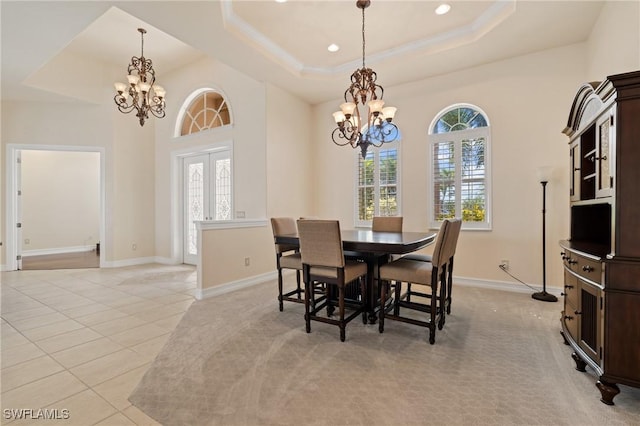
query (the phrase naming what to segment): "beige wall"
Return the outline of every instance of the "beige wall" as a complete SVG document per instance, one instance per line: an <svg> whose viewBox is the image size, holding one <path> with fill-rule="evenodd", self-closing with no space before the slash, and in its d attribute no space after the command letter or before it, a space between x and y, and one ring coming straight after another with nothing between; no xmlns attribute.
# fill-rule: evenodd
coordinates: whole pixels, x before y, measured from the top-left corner
<svg viewBox="0 0 640 426"><path fill-rule="evenodd" d="M23 150L21 158L22 220L23 256L34 250L36 254L46 251L62 251L93 247L99 242L100 232L100 152L84 152Z"/></svg>
<svg viewBox="0 0 640 426"><path fill-rule="evenodd" d="M69 102L56 103L40 102L2 102L2 150L6 154L7 144L31 146L75 146L103 148L105 153L105 237L101 244L104 249L104 266L114 266L126 264L140 258L146 259L154 255L154 230L153 199L154 195L153 126L148 124L141 129L134 116L119 113L111 101L112 96L105 92L105 103L101 105L85 104ZM6 186L2 186L0 195L4 204ZM3 221L3 241L6 240L5 222ZM132 242L137 243L137 250L132 250ZM7 265L5 257L2 265ZM2 209L6 213L6 204Z"/></svg>
<svg viewBox="0 0 640 426"><path fill-rule="evenodd" d="M587 43L587 81L601 81L611 74L640 70L640 1L626 1L611 1L605 2L601 13L594 27Z"/></svg>
<svg viewBox="0 0 640 426"><path fill-rule="evenodd" d="M492 143L491 147L493 227L492 231L462 231L458 249L456 275L475 279L513 282L497 267L501 259L509 259L512 272L527 283L541 283L541 187L536 176L537 166L552 165L556 174L548 187L547 198L548 204L547 223L548 283L558 287L562 281L561 264L555 255L558 240L568 235L567 139L560 133L565 124L575 88L584 78L584 45L577 45L512 59L397 87L385 87L386 101L398 107L396 120L403 134L401 158L402 190L402 210L407 230L425 230L428 225L427 191L430 180L428 173L430 161L427 134L431 121L443 108L456 103L472 103L485 111L491 122ZM316 120L320 123L314 146L317 170L329 170L317 184L317 211L320 216L338 218L348 226L353 226L354 206L355 153L351 148L334 146L329 137L333 127L331 113L340 102L336 100L316 107ZM379 76L379 80L384 86L384 76Z"/></svg>
<svg viewBox="0 0 640 426"><path fill-rule="evenodd" d="M181 211L176 208L180 189L179 164L172 160L176 154L184 155L228 141L233 141L233 162L234 212L243 211L246 218L264 218L266 214L266 99L264 83L256 81L219 62L209 59L205 59L192 64L187 68L163 77L163 84L167 91L167 117L156 122L155 154L156 176L155 188L156 246L156 255L174 260L181 258L181 252L176 245L179 241L177 228L181 226ZM215 89L224 95L231 110L233 124L229 127L215 129L184 137L174 137L175 126L185 100L195 91L203 88Z"/></svg>
<svg viewBox="0 0 640 426"><path fill-rule="evenodd" d="M267 85L267 94L267 209L269 217L288 216L293 217L308 216L313 214L313 201L315 197L314 189L315 185L314 180L321 177L314 174L313 165L312 144L314 123L311 114L312 108L306 103L279 88L272 85Z"/></svg>

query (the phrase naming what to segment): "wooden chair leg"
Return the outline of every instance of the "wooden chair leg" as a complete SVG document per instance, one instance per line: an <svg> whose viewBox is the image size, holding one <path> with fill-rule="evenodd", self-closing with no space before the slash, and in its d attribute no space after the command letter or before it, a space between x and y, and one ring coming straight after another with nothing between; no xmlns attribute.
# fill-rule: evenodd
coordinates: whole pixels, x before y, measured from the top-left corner
<svg viewBox="0 0 640 426"><path fill-rule="evenodd" d="M279 307L279 311L283 312L283 282L282 271L279 267L278 270L278 291L279 291L278 295Z"/></svg>
<svg viewBox="0 0 640 426"><path fill-rule="evenodd" d="M310 319L310 304L311 294L313 290L313 282L310 282L306 279L304 284L305 294L305 315L306 333L310 333L311 329L310 324L311 320Z"/></svg>
<svg viewBox="0 0 640 426"><path fill-rule="evenodd" d="M366 309L368 297L367 290L366 286L367 287L365 278L361 277L359 278L361 297L362 320L364 325L366 325L368 320L368 313Z"/></svg>
<svg viewBox="0 0 640 426"><path fill-rule="evenodd" d="M300 300L302 296L302 293L300 272L299 270L296 270L296 274L297 290L297 296L298 300Z"/></svg>
<svg viewBox="0 0 640 426"><path fill-rule="evenodd" d="M344 301L345 290L344 285L340 285L338 290L339 294L338 296L339 312L339 317L340 339L344 343L346 336L345 327L346 327L344 319L345 313L345 299Z"/></svg>
<svg viewBox="0 0 640 426"><path fill-rule="evenodd" d="M385 307L387 291L387 287L384 282L381 288L380 310L379 311L379 320L378 318L379 324L379 333L383 333L384 329Z"/></svg>
<svg viewBox="0 0 640 426"><path fill-rule="evenodd" d="M400 281L396 281L395 288L394 310L394 314L395 316L399 316L400 312L400 305L399 305L401 294L402 282ZM406 284L409 286L412 284L408 283ZM408 298L407 301L409 301Z"/></svg>
<svg viewBox="0 0 640 426"><path fill-rule="evenodd" d="M429 340L430 344L435 344L436 320L437 304L438 300L437 295L437 291L436 286L432 285L431 294L430 314L429 335Z"/></svg>

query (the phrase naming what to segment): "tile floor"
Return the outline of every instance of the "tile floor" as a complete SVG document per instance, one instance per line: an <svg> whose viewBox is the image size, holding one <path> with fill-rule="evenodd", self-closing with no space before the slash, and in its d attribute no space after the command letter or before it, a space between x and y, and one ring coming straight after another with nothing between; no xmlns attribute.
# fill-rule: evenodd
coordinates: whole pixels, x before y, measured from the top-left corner
<svg viewBox="0 0 640 426"><path fill-rule="evenodd" d="M143 265L121 268L41 271L16 271L1 273L1 390L1 424L43 424L42 420L16 420L10 417L10 409L33 409L33 418L39 409L51 409L60 416L69 415L67 420L51 420L57 424L74 425L153 425L158 424L128 402L128 397L193 301L196 284L196 269L189 266Z"/></svg>

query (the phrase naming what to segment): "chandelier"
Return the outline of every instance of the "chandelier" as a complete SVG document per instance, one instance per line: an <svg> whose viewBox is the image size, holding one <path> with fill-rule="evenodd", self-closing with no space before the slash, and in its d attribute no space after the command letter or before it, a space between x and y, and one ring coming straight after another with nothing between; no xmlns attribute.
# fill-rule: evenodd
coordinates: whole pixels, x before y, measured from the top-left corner
<svg viewBox="0 0 640 426"><path fill-rule="evenodd" d="M140 57L133 56L128 67L128 84L118 82L114 84L117 93L114 98L114 100L120 112L125 113L129 113L135 110L141 126L144 125L145 120L149 118L149 111L157 118L163 118L165 115L165 90L160 86L155 84L155 71L153 68L151 60L144 57L144 35L147 31L142 28L137 28L141 35L141 53Z"/></svg>
<svg viewBox="0 0 640 426"><path fill-rule="evenodd" d="M362 153L362 157L365 158L369 146L380 147L383 143L392 142L398 137L399 131L396 125L392 123L396 111L396 107L384 106L383 95L384 89L376 83L377 75L372 69L365 66L365 10L370 4L370 0L356 0L356 6L362 10L362 67L354 72L351 76L351 84L345 92L344 97L345 102L340 105L340 110L332 114L337 125L332 134L333 141L336 145L343 146L348 144L355 148L359 147ZM360 106L364 109L366 104L366 115L361 115Z"/></svg>

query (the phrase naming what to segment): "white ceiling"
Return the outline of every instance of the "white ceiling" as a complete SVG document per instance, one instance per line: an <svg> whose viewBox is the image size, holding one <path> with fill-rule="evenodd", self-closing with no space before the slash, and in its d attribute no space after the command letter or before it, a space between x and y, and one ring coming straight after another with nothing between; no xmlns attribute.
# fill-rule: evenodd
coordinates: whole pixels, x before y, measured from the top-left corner
<svg viewBox="0 0 640 426"><path fill-rule="evenodd" d="M355 0L314 1L294 0L279 4L273 0L249 1L137 1L115 2L101 1L81 2L65 1L32 2L3 0L0 4L2 47L2 99L60 100L65 97L95 102L95 91L88 88L96 79L82 77L83 73L108 73L117 69L123 80L130 57L140 55L140 26L146 29L144 48L145 57L152 59L161 84L162 75L205 56L219 60L256 79L271 82L314 104L334 99L338 102L349 83L350 74L362 65L362 11L355 6ZM467 1L449 0L452 10L444 17L433 14L440 1L414 0L373 0L365 11L366 65L377 71L379 84L388 87L533 52L586 41L603 5L602 1L481 0ZM329 53L326 48L332 42L342 47L337 53Z"/></svg>

